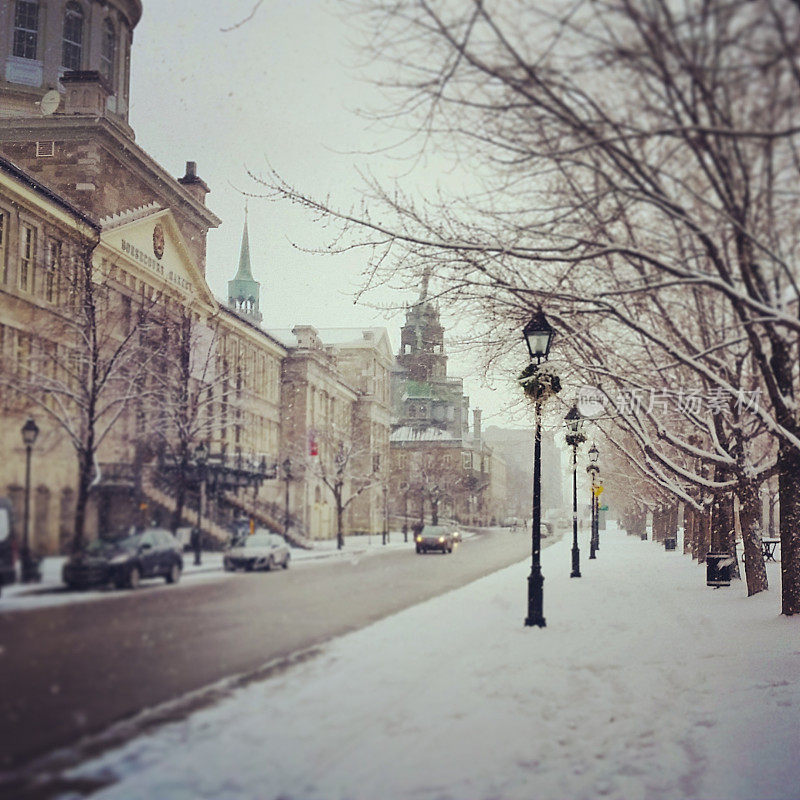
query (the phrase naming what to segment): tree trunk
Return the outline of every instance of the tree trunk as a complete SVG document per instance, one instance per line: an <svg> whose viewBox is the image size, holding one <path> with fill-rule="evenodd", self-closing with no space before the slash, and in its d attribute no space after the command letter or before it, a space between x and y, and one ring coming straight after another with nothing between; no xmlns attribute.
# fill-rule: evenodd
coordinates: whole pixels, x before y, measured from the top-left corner
<svg viewBox="0 0 800 800"><path fill-rule="evenodd" d="M744 550L744 562L748 597L768 589L768 580L761 547L761 501L755 485L751 480L741 483L737 491L740 505L739 513Z"/></svg>
<svg viewBox="0 0 800 800"><path fill-rule="evenodd" d="M699 515L697 526L697 561L702 564L705 563L707 553L711 551L712 543L711 507L706 505L704 512Z"/></svg>
<svg viewBox="0 0 800 800"><path fill-rule="evenodd" d="M72 544L72 552L76 553L83 549L84 543L85 523L92 473L92 455L87 452L80 452L78 459L79 472L74 522L74 528Z"/></svg>
<svg viewBox="0 0 800 800"><path fill-rule="evenodd" d="M341 496L337 495L335 498L336 502L337 524L337 549L341 549L344 547L343 528L343 518L344 508L341 502Z"/></svg>
<svg viewBox="0 0 800 800"><path fill-rule="evenodd" d="M181 523L186 497L186 486L187 482L186 478L188 466L187 460L184 454L181 460L178 470L175 500L176 498L176 506L172 518L171 529L174 536L177 530Z"/></svg>
<svg viewBox="0 0 800 800"><path fill-rule="evenodd" d="M779 514L781 549L782 606L782 613L788 616L800 613L800 451L785 444L780 447L778 456Z"/></svg>
<svg viewBox="0 0 800 800"><path fill-rule="evenodd" d="M712 503L711 520L711 551L717 553L724 553L729 555L735 560L730 573L732 578L740 578L738 561L736 557L734 512L733 507L733 495L725 493L717 495ZM720 474L714 477L718 480L724 479Z"/></svg>
<svg viewBox="0 0 800 800"><path fill-rule="evenodd" d="M684 504L684 539L683 550L684 554L691 554L692 558L696 559L695 532L697 516L695 509L688 504Z"/></svg>

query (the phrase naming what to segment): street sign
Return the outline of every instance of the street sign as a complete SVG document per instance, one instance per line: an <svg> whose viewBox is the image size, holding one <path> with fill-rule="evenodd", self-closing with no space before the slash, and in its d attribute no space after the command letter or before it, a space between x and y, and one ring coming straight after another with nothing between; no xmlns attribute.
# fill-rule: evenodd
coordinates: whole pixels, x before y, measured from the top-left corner
<svg viewBox="0 0 800 800"><path fill-rule="evenodd" d="M609 506L606 504L599 506L599 510L602 511L608 511Z"/></svg>
<svg viewBox="0 0 800 800"><path fill-rule="evenodd" d="M602 493L604 489L603 485L597 485L599 486L595 486L593 490L595 497L599 497L601 493Z"/></svg>

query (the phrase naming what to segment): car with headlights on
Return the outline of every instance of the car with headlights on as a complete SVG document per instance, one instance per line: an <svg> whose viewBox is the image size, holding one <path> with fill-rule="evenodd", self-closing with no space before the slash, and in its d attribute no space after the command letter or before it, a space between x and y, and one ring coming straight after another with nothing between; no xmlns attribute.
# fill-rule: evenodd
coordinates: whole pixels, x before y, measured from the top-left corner
<svg viewBox="0 0 800 800"><path fill-rule="evenodd" d="M224 552L223 563L225 571L234 571L238 569L243 569L247 571L258 569L270 570L278 566L288 569L291 556L290 549L283 537L265 530L258 530L254 533L239 538Z"/></svg>
<svg viewBox="0 0 800 800"><path fill-rule="evenodd" d="M444 554L452 552L454 543L452 529L444 526L434 525L425 525L415 537L416 547L417 554L426 553L430 550L438 550Z"/></svg>
<svg viewBox="0 0 800 800"><path fill-rule="evenodd" d="M146 578L163 577L169 583L178 583L183 568L182 545L167 529L152 528L117 539L99 539L91 542L79 552L71 556L63 566L62 579L69 589L87 588L112 583L118 588L137 588L141 580Z"/></svg>

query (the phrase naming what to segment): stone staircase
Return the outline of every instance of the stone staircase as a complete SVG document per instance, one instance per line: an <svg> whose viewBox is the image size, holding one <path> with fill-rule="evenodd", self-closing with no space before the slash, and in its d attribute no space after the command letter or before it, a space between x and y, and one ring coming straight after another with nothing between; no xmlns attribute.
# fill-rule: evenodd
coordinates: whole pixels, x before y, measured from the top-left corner
<svg viewBox="0 0 800 800"><path fill-rule="evenodd" d="M199 518L197 509L191 508L184 505L182 512L182 517L187 523L197 527L203 532L218 540L221 545L227 545L231 537L231 532L206 516ZM151 501L161 506L169 511L174 512L177 505L176 500L171 495L152 484L145 472L142 477L142 491Z"/></svg>
<svg viewBox="0 0 800 800"><path fill-rule="evenodd" d="M282 534L290 545L304 549L313 549L313 543L306 535L299 522L291 517L288 532L285 528L283 517L284 513L279 505L250 497L246 501L233 492L226 492L224 496L226 502L254 518L273 531Z"/></svg>

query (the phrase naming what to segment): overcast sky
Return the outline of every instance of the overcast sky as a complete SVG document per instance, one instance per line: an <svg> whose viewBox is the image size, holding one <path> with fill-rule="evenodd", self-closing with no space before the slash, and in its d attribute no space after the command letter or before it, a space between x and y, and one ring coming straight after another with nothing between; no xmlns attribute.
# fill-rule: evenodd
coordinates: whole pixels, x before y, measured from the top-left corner
<svg viewBox="0 0 800 800"><path fill-rule="evenodd" d="M253 11L257 0L228 0L224 3L201 3L196 0L144 0L144 14L134 34L130 120L139 144L176 177L183 175L186 161L197 161L198 173L212 189L206 203L224 222L208 236L207 280L216 297L224 299L238 263L245 202L240 190L255 190L245 171L265 172L267 162L295 185L320 197L329 194L345 205L358 200L359 169L369 168L382 173L392 168L385 158L362 155L388 143L355 110L375 105L375 91L356 66L365 59L351 43L356 31L339 16L342 7L334 0L263 0L250 21L225 33ZM290 328L301 322L319 327L386 325L396 353L403 314L389 316L366 305L353 305L365 254L332 257L305 253L292 245L325 246L329 232L299 209L264 200L249 200L249 230L254 278L261 282L261 308L266 328ZM483 409L487 424L499 423L500 395L482 390L472 365L455 356L450 362L450 372L465 378L465 392ZM414 297L383 290L367 297L368 303L396 305Z"/></svg>

